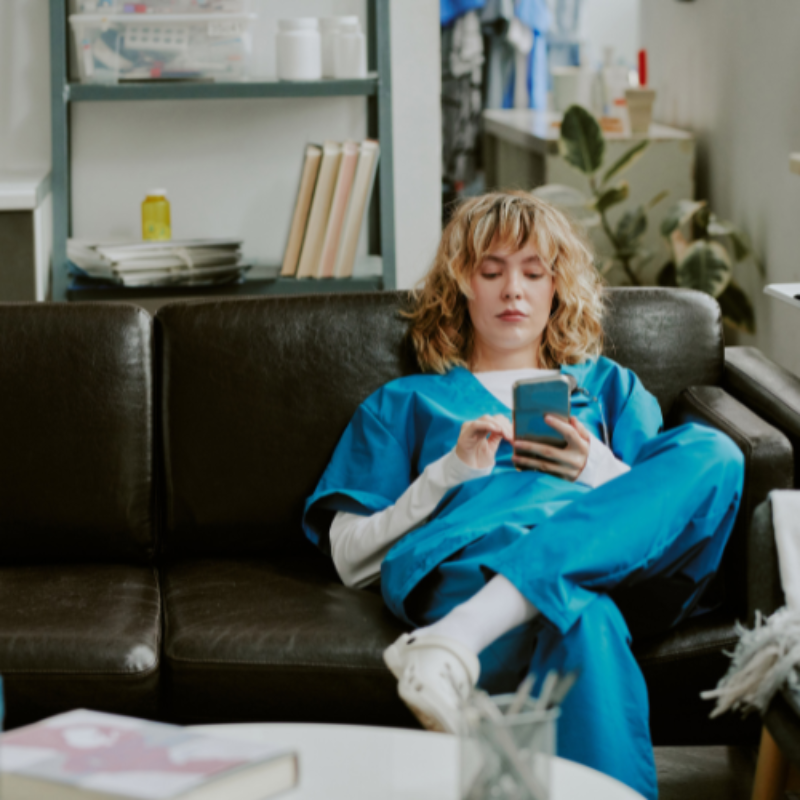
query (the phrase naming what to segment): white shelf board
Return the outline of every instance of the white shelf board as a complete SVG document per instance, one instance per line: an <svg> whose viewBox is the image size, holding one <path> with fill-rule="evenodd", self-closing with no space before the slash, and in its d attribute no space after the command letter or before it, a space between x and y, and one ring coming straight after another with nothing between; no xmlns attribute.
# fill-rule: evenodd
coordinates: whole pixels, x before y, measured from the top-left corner
<svg viewBox="0 0 800 800"><path fill-rule="evenodd" d="M485 132L523 148L543 154L554 154L558 152L558 142L560 138L560 127L563 115L559 113L539 111L532 109L488 109L482 113ZM650 127L648 135L632 134L628 131L620 133L607 132L603 134L607 142L622 141L633 143L647 137L651 141L671 141L675 140L692 141L694 137L691 132L653 122Z"/></svg>
<svg viewBox="0 0 800 800"><path fill-rule="evenodd" d="M764 293L783 301L799 309L800 309L800 283L789 283L787 284L773 284L767 285L764 289Z"/></svg>
<svg viewBox="0 0 800 800"><path fill-rule="evenodd" d="M0 211L34 210L50 192L50 168L42 168L37 170L0 170Z"/></svg>

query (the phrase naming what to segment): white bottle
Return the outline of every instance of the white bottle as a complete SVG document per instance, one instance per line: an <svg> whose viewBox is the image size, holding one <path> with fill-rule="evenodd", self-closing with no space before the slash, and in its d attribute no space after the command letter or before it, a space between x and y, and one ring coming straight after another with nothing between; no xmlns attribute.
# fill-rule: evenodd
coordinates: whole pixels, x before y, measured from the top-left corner
<svg viewBox="0 0 800 800"><path fill-rule="evenodd" d="M366 66L366 39L360 28L358 17L340 17L339 29L334 40L335 62L335 77L340 79L365 78L367 73Z"/></svg>
<svg viewBox="0 0 800 800"><path fill-rule="evenodd" d="M280 80L292 80L296 81L319 80L322 76L321 53L321 40L317 18L293 18L278 20L277 51L277 75Z"/></svg>
<svg viewBox="0 0 800 800"><path fill-rule="evenodd" d="M322 78L336 78L335 59L335 40L339 31L341 17L324 17L319 20L321 32L322 64Z"/></svg>

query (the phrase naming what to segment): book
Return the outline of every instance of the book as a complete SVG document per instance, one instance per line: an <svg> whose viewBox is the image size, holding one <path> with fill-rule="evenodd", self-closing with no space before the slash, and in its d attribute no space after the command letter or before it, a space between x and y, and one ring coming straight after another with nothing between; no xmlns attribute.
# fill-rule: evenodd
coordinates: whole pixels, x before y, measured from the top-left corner
<svg viewBox="0 0 800 800"><path fill-rule="evenodd" d="M281 276L288 277L293 276L296 272L310 207L322 156L322 148L316 145L308 144L306 148L299 187L281 271Z"/></svg>
<svg viewBox="0 0 800 800"><path fill-rule="evenodd" d="M329 217L323 241L319 263L316 270L316 278L333 278L336 257L346 210L351 191L360 149L359 144L354 141L345 141L342 146L342 155L333 195Z"/></svg>
<svg viewBox="0 0 800 800"><path fill-rule="evenodd" d="M87 710L76 710L55 716L41 722L0 735L1 797L5 800L32 800L39 797L54 800L197 800L222 796L228 800L260 800L295 786L298 781L298 763L296 755L265 743L229 739L191 731L178 726Z"/></svg>
<svg viewBox="0 0 800 800"><path fill-rule="evenodd" d="M323 144L322 157L309 213L297 270L297 278L315 277L323 242L341 157L342 147L339 142L327 141Z"/></svg>
<svg viewBox="0 0 800 800"><path fill-rule="evenodd" d="M351 277L359 238L375 179L380 150L378 142L374 140L365 140L362 144L343 224L333 275L338 278Z"/></svg>

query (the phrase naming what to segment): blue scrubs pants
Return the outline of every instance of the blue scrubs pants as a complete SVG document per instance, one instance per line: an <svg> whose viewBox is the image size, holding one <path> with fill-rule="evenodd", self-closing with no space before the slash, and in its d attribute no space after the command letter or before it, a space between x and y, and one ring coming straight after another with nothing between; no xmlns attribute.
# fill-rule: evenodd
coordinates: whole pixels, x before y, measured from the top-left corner
<svg viewBox="0 0 800 800"><path fill-rule="evenodd" d="M616 777L651 800L658 796L649 727L649 704L643 675L631 652L631 633L626 617L636 617L635 633L653 633L673 626L694 612L701 594L717 570L737 512L743 484L743 455L728 437L712 428L687 424L657 436L644 445L631 471L590 492L576 493L576 499L535 528L508 525L470 545L440 565L409 599L420 624L431 624L477 592L494 573L503 574L541 613L533 622L507 633L482 652L480 686L488 691L508 690L532 670L540 681L549 670L580 670L580 678L562 706L558 735L558 754Z"/></svg>

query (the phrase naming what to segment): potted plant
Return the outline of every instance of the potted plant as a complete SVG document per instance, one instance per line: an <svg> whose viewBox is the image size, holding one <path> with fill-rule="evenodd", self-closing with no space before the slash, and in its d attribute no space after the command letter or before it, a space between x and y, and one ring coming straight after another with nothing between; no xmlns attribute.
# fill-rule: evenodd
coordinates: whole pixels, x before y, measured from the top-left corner
<svg viewBox="0 0 800 800"><path fill-rule="evenodd" d="M642 286L641 271L653 256L643 246L643 238L648 228L648 212L666 197L667 192L659 193L647 203L626 211L613 226L609 220L607 211L629 198L629 183L617 179L644 153L650 142L645 139L637 142L601 174L605 152L605 140L599 124L591 114L580 106L574 105L565 112L561 126L559 149L566 162L587 176L592 197L570 187L549 185L535 189L533 193L564 207L587 227L601 226L611 246L613 255L597 262L598 270L605 275L617 264L621 267L630 286ZM746 235L732 223L714 216L704 201L683 200L676 204L662 222L661 231L670 246L673 258L658 272L658 285L692 288L709 294L719 301L725 323L736 329L749 333L755 332L754 309L747 294L732 278L732 264L751 258L764 278L763 266L753 253Z"/></svg>
<svg viewBox="0 0 800 800"><path fill-rule="evenodd" d="M746 234L729 221L721 219L711 212L705 201L683 200L674 206L662 222L661 233L668 241L673 257L661 270L657 278L659 285L692 288L706 293L716 298L721 308L724 322L733 328L751 334L755 332L755 318L753 306L748 296L732 278L733 264L751 258L763 279L765 275L762 263L753 253Z"/></svg>
<svg viewBox="0 0 800 800"><path fill-rule="evenodd" d="M600 125L592 115L581 106L573 105L563 115L558 149L565 161L587 176L592 197L588 197L571 188L552 185L535 190L534 194L565 206L587 226L600 225L612 247L613 255L598 263L598 269L606 275L614 265L620 265L628 282L635 287L643 284L639 273L652 256L643 246L642 241L648 225L647 213L667 196L667 192L661 192L647 203L625 212L614 226L607 217L610 209L629 198L629 183L616 179L644 153L649 144L647 138L639 141L624 153L601 174L604 161L606 143Z"/></svg>

